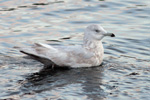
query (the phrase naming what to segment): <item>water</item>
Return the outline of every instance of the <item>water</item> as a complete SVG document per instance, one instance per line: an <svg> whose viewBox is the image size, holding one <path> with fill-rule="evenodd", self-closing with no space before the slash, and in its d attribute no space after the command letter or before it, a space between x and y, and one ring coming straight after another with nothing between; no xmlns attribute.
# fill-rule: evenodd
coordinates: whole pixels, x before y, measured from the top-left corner
<svg viewBox="0 0 150 100"><path fill-rule="evenodd" d="M0 81L0 99L18 99L25 100L30 99L45 100L49 99L54 100L58 99L61 100L100 100L104 99L111 100L148 100L150 97L150 51L150 6L150 2L147 0L128 0L124 1L120 0L116 0L112 1L108 0L63 0L59 1L55 0L1 0L0 3ZM65 45L80 44L82 40L84 28L90 24L101 24L107 31L115 33L116 37L112 38L106 37L103 41L105 52L104 60L102 66L92 68L70 69L57 70L43 69L43 65L36 61L28 59L25 59L24 55L13 49L13 46L28 46L34 42L41 42L56 45Z"/></svg>

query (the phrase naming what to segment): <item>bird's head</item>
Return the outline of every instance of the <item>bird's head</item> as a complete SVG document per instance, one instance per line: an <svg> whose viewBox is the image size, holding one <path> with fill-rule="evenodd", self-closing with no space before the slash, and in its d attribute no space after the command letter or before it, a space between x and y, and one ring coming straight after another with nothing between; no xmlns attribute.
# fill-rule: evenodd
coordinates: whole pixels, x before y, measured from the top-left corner
<svg viewBox="0 0 150 100"><path fill-rule="evenodd" d="M98 25L89 25L86 29L84 35L85 38L93 40L100 40L106 36L114 37L116 36L112 33L110 33L105 30L104 29L102 26Z"/></svg>

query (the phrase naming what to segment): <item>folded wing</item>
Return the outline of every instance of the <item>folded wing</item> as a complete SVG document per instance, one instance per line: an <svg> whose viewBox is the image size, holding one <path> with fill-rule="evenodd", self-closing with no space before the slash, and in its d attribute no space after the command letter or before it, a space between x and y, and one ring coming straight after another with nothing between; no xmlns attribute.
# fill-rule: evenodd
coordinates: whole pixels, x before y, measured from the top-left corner
<svg viewBox="0 0 150 100"><path fill-rule="evenodd" d="M46 66L52 66L54 64L62 67L64 66L71 67L90 66L92 65L87 65L89 61L89 59L93 57L93 54L91 54L85 50L80 46L74 46L70 47L72 46L64 47L55 47L45 44L39 43L35 43L34 46L33 46L29 48L21 48L20 51L21 52L30 56L34 59L39 61L45 65Z"/></svg>

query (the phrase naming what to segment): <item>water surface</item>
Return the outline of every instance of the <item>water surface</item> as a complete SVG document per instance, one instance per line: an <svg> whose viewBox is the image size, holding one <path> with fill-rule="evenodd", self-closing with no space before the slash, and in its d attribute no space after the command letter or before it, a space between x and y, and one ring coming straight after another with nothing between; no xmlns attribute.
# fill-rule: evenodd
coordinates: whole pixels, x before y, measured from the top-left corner
<svg viewBox="0 0 150 100"><path fill-rule="evenodd" d="M30 99L45 100L49 99L70 100L101 100L105 99L112 100L147 100L150 98L149 94L150 88L150 23L150 6L150 2L147 0L138 1L128 0L125 1L119 0L112 1L108 0L61 0L62 1L54 0L1 0L0 3L0 81L0 99L19 99L23 100ZM108 37L103 40L105 51L104 61L102 66L91 68L87 68L64 70L57 70L43 69L43 65L36 61L24 58L24 55L12 48L15 46L29 46L35 42L41 42L53 45L66 45L81 44L82 42L84 28L90 24L100 24L108 31L116 34L116 38L110 38Z"/></svg>

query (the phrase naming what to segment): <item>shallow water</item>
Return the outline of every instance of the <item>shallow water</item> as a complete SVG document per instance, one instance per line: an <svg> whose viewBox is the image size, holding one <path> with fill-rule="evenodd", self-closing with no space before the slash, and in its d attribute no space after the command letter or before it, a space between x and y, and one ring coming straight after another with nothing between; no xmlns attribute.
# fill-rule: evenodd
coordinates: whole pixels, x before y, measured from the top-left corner
<svg viewBox="0 0 150 100"><path fill-rule="evenodd" d="M124 1L118 0L113 1L107 0L73 0L60 0L62 1L54 0L1 0L0 3L0 81L0 99L19 99L23 100L30 99L39 99L45 100L49 99L56 100L54 99L65 100L99 100L103 99L114 100L148 100L150 97L150 51L150 21L147 19L150 19L150 2L147 0L136 0L138 1L128 0ZM116 34L116 38L107 38L103 39L105 51L104 61L102 66L91 68L87 68L64 70L59 70L42 69L43 65L33 60L27 59L23 55L13 48L13 46L28 46L34 42L41 42L56 45L65 45L80 44L82 40L84 28L90 24L100 24L108 31Z"/></svg>

